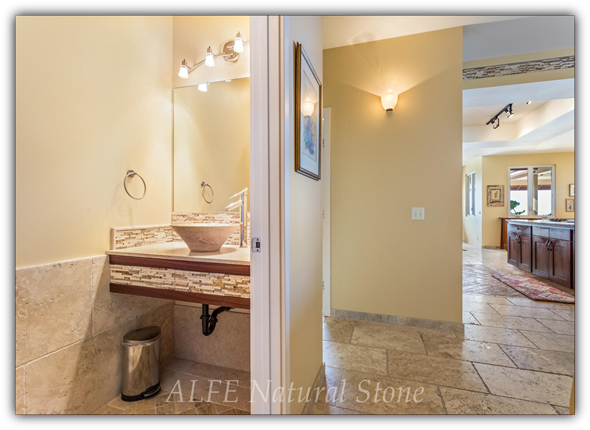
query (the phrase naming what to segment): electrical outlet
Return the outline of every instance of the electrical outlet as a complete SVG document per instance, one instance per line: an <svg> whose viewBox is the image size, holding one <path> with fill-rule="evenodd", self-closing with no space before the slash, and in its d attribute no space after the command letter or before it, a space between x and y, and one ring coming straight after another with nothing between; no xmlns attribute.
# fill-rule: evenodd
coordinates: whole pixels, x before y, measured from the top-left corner
<svg viewBox="0 0 590 430"><path fill-rule="evenodd" d="M412 208L412 220L424 220L424 208Z"/></svg>

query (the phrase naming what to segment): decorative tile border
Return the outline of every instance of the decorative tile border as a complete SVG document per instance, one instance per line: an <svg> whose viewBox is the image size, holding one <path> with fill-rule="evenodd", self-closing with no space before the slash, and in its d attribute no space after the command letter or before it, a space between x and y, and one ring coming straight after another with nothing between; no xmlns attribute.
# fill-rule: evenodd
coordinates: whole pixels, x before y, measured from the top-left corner
<svg viewBox="0 0 590 430"><path fill-rule="evenodd" d="M181 270L119 265L110 265L111 283L189 292L246 298L250 298L250 276L243 276L189 271Z"/></svg>
<svg viewBox="0 0 590 430"><path fill-rule="evenodd" d="M569 56L561 57L517 63L489 66L465 69L463 71L463 80L469 80L510 75L553 70L567 69L575 67L575 55Z"/></svg>
<svg viewBox="0 0 590 430"><path fill-rule="evenodd" d="M240 224L240 218L239 213L226 213L173 213L171 220L172 224L181 223L210 223L233 224ZM239 245L240 233L238 230L224 243L227 245ZM248 212L246 216L247 227L246 230L246 243L250 244L250 213Z"/></svg>
<svg viewBox="0 0 590 430"><path fill-rule="evenodd" d="M171 242L183 241L175 232L170 225L154 225L152 226L124 227L111 228L111 238L110 245L112 250ZM238 213L173 213L171 219L171 223L207 223L238 224L240 221ZM225 243L225 245L239 245L239 231L236 231ZM247 216L246 240L248 245L250 241L250 212Z"/></svg>
<svg viewBox="0 0 590 430"><path fill-rule="evenodd" d="M111 250L121 249L169 242L182 241L182 240L169 225L160 225L157 226L123 227L111 228Z"/></svg>

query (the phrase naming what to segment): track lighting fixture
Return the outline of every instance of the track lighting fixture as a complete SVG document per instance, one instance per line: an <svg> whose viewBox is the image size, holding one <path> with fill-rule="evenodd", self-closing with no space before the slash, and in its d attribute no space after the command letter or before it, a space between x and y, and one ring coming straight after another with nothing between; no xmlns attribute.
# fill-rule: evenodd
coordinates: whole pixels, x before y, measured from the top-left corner
<svg viewBox="0 0 590 430"><path fill-rule="evenodd" d="M221 58L228 62L236 62L239 58L240 54L244 52L244 46L250 43L243 40L240 32L238 32L234 40L229 41L225 43L222 53L218 54L214 54L210 46L207 49L204 60L191 67L187 65L186 60L183 59L178 75L181 79L188 79L190 73L203 64L208 67L215 67L217 58Z"/></svg>
<svg viewBox="0 0 590 430"><path fill-rule="evenodd" d="M486 125L492 124L493 129L497 129L500 125L500 116L504 113L506 113L508 119L514 116L513 107L512 109L513 104L511 103L507 105L499 112L486 123Z"/></svg>

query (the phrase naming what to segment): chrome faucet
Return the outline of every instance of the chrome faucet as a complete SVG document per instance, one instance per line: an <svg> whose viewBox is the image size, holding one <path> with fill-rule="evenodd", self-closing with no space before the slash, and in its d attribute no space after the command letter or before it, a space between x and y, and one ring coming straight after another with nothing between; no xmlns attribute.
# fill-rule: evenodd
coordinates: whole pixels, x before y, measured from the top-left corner
<svg viewBox="0 0 590 430"><path fill-rule="evenodd" d="M245 189L234 195L229 198L230 200L236 197L240 199L226 206L225 211L231 211L237 208L239 208L241 228L240 235L240 247L247 247L246 233L247 229L247 194L248 188Z"/></svg>

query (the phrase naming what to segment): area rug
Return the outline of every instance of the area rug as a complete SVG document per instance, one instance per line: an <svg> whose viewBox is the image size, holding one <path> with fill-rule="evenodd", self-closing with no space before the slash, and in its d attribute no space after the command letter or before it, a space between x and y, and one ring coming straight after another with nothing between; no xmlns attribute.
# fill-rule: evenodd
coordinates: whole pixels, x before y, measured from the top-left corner
<svg viewBox="0 0 590 430"><path fill-rule="evenodd" d="M535 279L523 276L496 273L491 276L521 293L534 300L541 301L566 303L575 304L575 297L547 284L546 284Z"/></svg>

